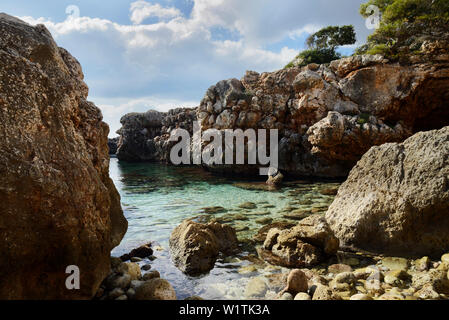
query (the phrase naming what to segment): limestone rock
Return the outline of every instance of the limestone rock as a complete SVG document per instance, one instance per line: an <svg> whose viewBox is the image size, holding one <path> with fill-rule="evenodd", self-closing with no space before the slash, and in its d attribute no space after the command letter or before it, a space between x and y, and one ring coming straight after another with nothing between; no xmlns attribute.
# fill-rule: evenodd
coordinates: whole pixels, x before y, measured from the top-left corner
<svg viewBox="0 0 449 320"><path fill-rule="evenodd" d="M173 260L175 264L180 270L189 275L196 275L210 271L214 266L216 260L220 252L227 254L235 250L238 246L238 242L235 230L231 227L226 225L222 225L218 223L210 223L206 225L197 223L191 220L186 220L172 232L170 239L170 248Z"/></svg>
<svg viewBox="0 0 449 320"><path fill-rule="evenodd" d="M165 280L158 278L147 281L137 288L135 294L134 299L137 300L176 300L176 295L175 291L171 285Z"/></svg>
<svg viewBox="0 0 449 320"><path fill-rule="evenodd" d="M0 273L0 299L90 299L95 295L100 284L109 273L111 249L118 245L127 229L127 223L123 215L120 203L120 197L109 176L108 126L102 121L101 111L92 103L87 101L88 87L84 82L81 66L67 51L57 46L50 33L43 25L32 26L2 13L0 17L0 145ZM67 276L66 267L73 265L80 267L81 290L67 290L65 284Z"/></svg>
<svg viewBox="0 0 449 320"><path fill-rule="evenodd" d="M339 243L328 226L323 216L319 215L313 215L299 222L299 224L292 228L287 230L271 229L268 234L263 248L258 251L262 258L273 264L288 267L294 267L298 268L309 267L318 264L325 256L335 254L339 247Z"/></svg>
<svg viewBox="0 0 449 320"><path fill-rule="evenodd" d="M419 133L400 144L388 144L378 147L374 147L364 156L353 169L347 181L340 187L338 195L326 214L326 219L334 232L344 246L359 248L375 252L380 251L385 254L415 256L440 256L449 245L449 193L447 177L449 176L449 126L439 130Z"/></svg>

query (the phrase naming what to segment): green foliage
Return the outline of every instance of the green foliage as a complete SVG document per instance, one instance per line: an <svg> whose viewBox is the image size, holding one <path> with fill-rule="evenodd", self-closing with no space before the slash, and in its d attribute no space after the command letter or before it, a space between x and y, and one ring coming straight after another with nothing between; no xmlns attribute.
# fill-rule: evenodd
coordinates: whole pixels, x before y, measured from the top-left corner
<svg viewBox="0 0 449 320"><path fill-rule="evenodd" d="M356 43L356 37L354 29L354 26L350 25L344 26L330 26L322 29L308 37L307 44L309 48L320 49L326 49L330 48L335 50L336 47L346 45L350 45Z"/></svg>
<svg viewBox="0 0 449 320"><path fill-rule="evenodd" d="M342 58L340 57L342 56L333 49L329 48L324 48L320 49L310 49L302 51L294 60L288 64L285 68L289 68L294 66L298 66L300 67L305 66L312 63L323 64L328 63L334 60Z"/></svg>
<svg viewBox="0 0 449 320"><path fill-rule="evenodd" d="M368 123L369 119L371 115L367 113L361 113L359 116L358 123L360 125L364 125L362 124Z"/></svg>
<svg viewBox="0 0 449 320"><path fill-rule="evenodd" d="M360 12L365 18L372 14L366 11L370 5L374 5L378 7L382 16L380 27L369 37L366 45L359 48L355 53L382 54L391 59L396 60L401 60L406 57L411 53L416 53L419 49L424 41L434 38L438 39L438 34L447 32L449 20L449 0L370 0L361 6Z"/></svg>
<svg viewBox="0 0 449 320"><path fill-rule="evenodd" d="M303 51L291 62L284 67L288 68L296 66L305 66L312 63L323 64L328 63L334 60L342 58L340 54L336 52L336 48L339 46L354 44L356 41L354 28L351 24L347 26L331 26L324 28L313 34L307 39L307 43L308 49Z"/></svg>

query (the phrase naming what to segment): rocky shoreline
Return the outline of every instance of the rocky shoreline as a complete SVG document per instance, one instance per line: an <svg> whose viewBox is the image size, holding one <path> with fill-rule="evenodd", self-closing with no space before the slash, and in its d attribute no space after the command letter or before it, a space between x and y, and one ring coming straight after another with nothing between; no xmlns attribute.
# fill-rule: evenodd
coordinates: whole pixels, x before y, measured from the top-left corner
<svg viewBox="0 0 449 320"><path fill-rule="evenodd" d="M97 107L87 100L88 90L80 64L69 52L57 45L44 25L32 26L11 16L0 14L0 130L3 134L0 140L0 299L84 299L115 300L176 300L176 291L150 264L155 258L152 245L146 244L119 258L110 257L111 250L120 244L128 225L121 208L120 197L109 175L109 152L122 161L169 162L170 134L177 127L192 132L193 121L200 121L201 129L280 129L280 173L272 177L262 190L271 190L281 184L283 175L291 177L348 178L338 191L331 189L322 192L336 197L329 209L320 206L307 213L289 208L283 215L287 222L276 221L260 212L257 224L263 226L255 241L259 254L247 258L252 264L244 271L249 273L260 264L277 271L268 277L255 277L248 282L245 295L249 299L265 299L268 288L274 289L281 300L436 300L449 298L449 104L449 46L446 42L424 43L421 55L407 65L391 62L378 55L353 56L322 65L289 68L269 73L247 72L243 78L220 81L209 89L196 109L177 109L164 113L154 111L124 115L118 139L107 140L109 129ZM218 257L231 256L239 248L239 233L246 227L240 223L239 230L227 224L245 220L257 206L250 202L241 204L239 210L200 223L189 219L173 231L170 247L174 264L185 273L196 276L213 270ZM82 290L68 290L65 285L67 265L82 269ZM205 167L211 172L254 176L254 166ZM209 216L223 212L222 206L203 209ZM297 269L280 272L277 266Z"/></svg>

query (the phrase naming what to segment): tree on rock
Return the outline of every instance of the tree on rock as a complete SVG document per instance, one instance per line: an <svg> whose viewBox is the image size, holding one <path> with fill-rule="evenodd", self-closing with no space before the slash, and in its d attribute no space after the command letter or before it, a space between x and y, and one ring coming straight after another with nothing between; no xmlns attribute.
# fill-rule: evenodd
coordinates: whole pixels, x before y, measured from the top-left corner
<svg viewBox="0 0 449 320"><path fill-rule="evenodd" d="M372 13L369 9L373 5L378 7L381 14L380 26L373 34L369 36L366 44L357 50L357 54L384 54L388 59L406 61L412 55L419 55L422 51L423 44L436 41L449 41L449 34L447 31L447 26L449 22L449 1L445 0L371 0L366 3L361 5L360 12L364 17L368 18Z"/></svg>
<svg viewBox="0 0 449 320"><path fill-rule="evenodd" d="M308 37L307 42L308 49L303 51L290 63L285 67L304 66L313 63L321 64L328 63L334 60L341 58L341 55L336 51L339 46L350 45L356 43L356 34L352 25L345 26L330 26L322 29Z"/></svg>

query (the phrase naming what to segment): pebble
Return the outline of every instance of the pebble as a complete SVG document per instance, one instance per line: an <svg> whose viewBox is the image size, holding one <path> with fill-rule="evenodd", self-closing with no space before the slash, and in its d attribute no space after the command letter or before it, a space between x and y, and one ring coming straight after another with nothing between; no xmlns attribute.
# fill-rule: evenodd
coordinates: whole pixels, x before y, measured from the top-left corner
<svg viewBox="0 0 449 320"><path fill-rule="evenodd" d="M246 298L263 298L265 295L268 289L268 285L266 283L265 279L260 277L258 277L250 280L246 286L245 295Z"/></svg>
<svg viewBox="0 0 449 320"><path fill-rule="evenodd" d="M144 271L148 271L153 267L149 264L147 264L143 266L140 268Z"/></svg>
<svg viewBox="0 0 449 320"><path fill-rule="evenodd" d="M352 296L351 295L350 300L355 300L353 301L360 300L366 301L368 300L372 300L374 299L370 296L366 294L356 294Z"/></svg>
<svg viewBox="0 0 449 320"><path fill-rule="evenodd" d="M293 295L287 292L285 293L281 296L280 300L294 300L294 299Z"/></svg>
<svg viewBox="0 0 449 320"><path fill-rule="evenodd" d="M402 270L406 271L407 270L409 265L408 260L404 258L391 257L387 257L382 259L382 265L390 270Z"/></svg>
<svg viewBox="0 0 449 320"><path fill-rule="evenodd" d="M150 279L160 278L160 273L156 270L152 270L154 271L151 271L143 275L142 279L145 281L152 280Z"/></svg>
<svg viewBox="0 0 449 320"><path fill-rule="evenodd" d="M351 266L346 264L333 264L335 265L330 265L328 268L328 272L333 274L337 274L345 272L352 272L353 270Z"/></svg>
<svg viewBox="0 0 449 320"><path fill-rule="evenodd" d="M118 301L124 301L128 300L128 299L127 295L122 295L120 296L114 300Z"/></svg>
<svg viewBox="0 0 449 320"><path fill-rule="evenodd" d="M307 294L307 293L301 292L297 294L294 298L294 300L301 300L303 301L312 300L310 296L310 295Z"/></svg>
<svg viewBox="0 0 449 320"><path fill-rule="evenodd" d="M110 293L109 291L108 298L111 299L115 299L125 294L125 292L120 288L117 288L113 289Z"/></svg>

